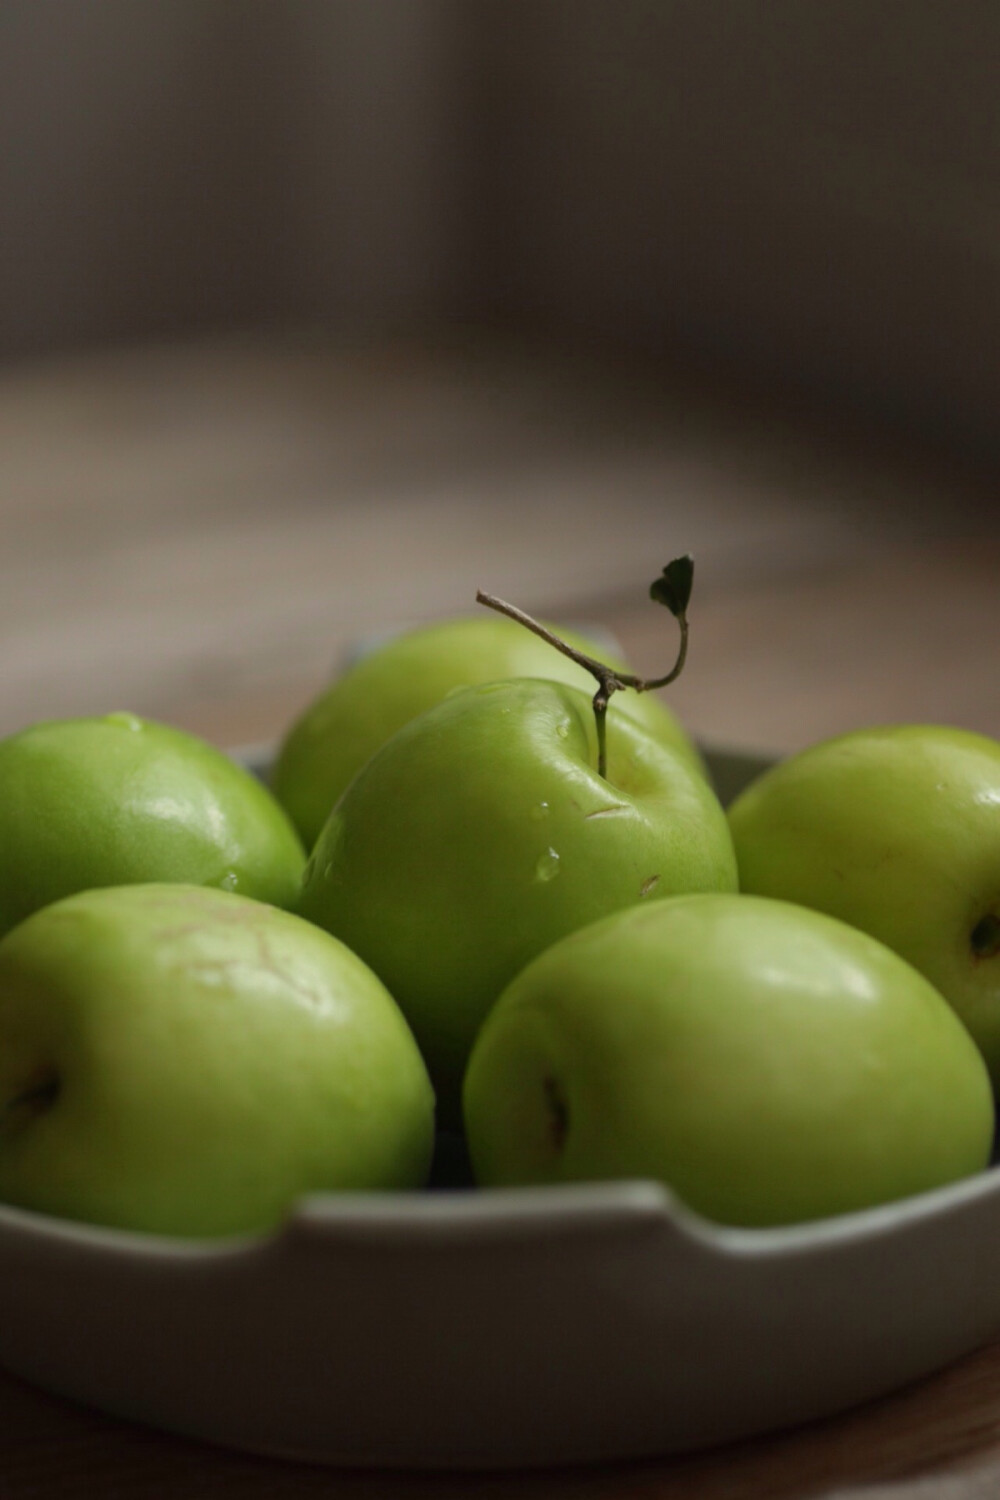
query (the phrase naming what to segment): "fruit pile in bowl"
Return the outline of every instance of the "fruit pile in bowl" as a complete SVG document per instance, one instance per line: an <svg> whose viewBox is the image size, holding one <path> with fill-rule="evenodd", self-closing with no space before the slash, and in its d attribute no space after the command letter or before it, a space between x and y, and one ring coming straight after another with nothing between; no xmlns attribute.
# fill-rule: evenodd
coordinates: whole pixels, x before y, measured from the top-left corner
<svg viewBox="0 0 1000 1500"><path fill-rule="evenodd" d="M813 747L764 772L724 810L701 753L652 690L673 681L685 662L691 562L677 559L650 590L680 624L680 652L665 677L642 680L587 639L539 623L484 595L492 610L390 638L345 670L287 732L264 782L193 735L125 713L35 724L0 743L0 1202L93 1224L187 1238L255 1234L276 1227L303 1196L328 1192L411 1192L428 1184L438 1140L464 1140L478 1189L634 1178L663 1182L693 1213L728 1226L773 1226L812 1221L901 1199L977 1173L989 1163L1000 1062L1000 743L955 729L905 725L851 733Z"/></svg>

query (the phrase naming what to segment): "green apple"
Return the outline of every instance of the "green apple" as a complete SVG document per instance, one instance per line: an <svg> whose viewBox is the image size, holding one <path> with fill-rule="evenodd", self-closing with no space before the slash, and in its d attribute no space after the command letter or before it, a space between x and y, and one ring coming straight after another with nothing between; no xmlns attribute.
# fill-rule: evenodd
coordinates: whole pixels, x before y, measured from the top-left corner
<svg viewBox="0 0 1000 1500"><path fill-rule="evenodd" d="M377 748L406 723L457 688L517 677L541 678L570 683L593 694L596 685L587 672L550 645L509 618L484 615L443 620L393 637L359 660L316 699L290 729L280 747L271 776L271 787L294 821L307 848L311 848L339 796ZM660 700L648 694L622 693L613 698L612 716L622 712L637 720L706 774L699 752L678 721ZM600 647L569 631L562 638L582 651L604 656ZM607 664L624 668L624 663L614 657Z"/></svg>
<svg viewBox="0 0 1000 1500"><path fill-rule="evenodd" d="M220 751L193 735L124 712L37 724L0 741L0 935L38 908L81 889L146 881L177 881L219 887L289 908L296 902L306 855L289 819L267 788Z"/></svg>
<svg viewBox="0 0 1000 1500"><path fill-rule="evenodd" d="M258 1232L276 1224L299 1195L327 1190L411 1188L425 1182L433 1139L433 1094L416 1044L398 1008L369 969L338 942L288 912L226 892L178 884L151 884L86 891L36 912L0 942L0 1200L30 1209L121 1228L192 1237Z"/></svg>
<svg viewBox="0 0 1000 1500"><path fill-rule="evenodd" d="M404 726L373 756L338 802L310 857L299 912L345 941L379 974L406 1014L427 1060L445 1121L458 1116L461 1076L476 1032L498 993L521 967L555 939L617 908L687 890L735 890L737 870L725 816L714 793L685 755L664 745L627 714L609 715L607 780L597 774L596 728L589 695L565 684L525 678L461 690Z"/></svg>
<svg viewBox="0 0 1000 1500"><path fill-rule="evenodd" d="M1000 1084L1000 742L955 728L910 725L860 730L815 745L766 772L735 801L729 815L739 862L742 890L796 901L836 916L880 939L921 971L954 1007L982 1049L995 1082Z"/></svg>
<svg viewBox="0 0 1000 1500"><path fill-rule="evenodd" d="M486 1186L633 1178L663 1181L690 1208L712 1220L743 1226L775 1225L825 1217L875 1205L935 1187L981 1170L988 1163L993 1131L993 1096L981 1056L951 1009L927 981L883 944L833 919L791 904L741 895L691 895L619 912L557 943L528 966L506 989L480 1031L463 1087L466 1129L476 1180Z"/></svg>

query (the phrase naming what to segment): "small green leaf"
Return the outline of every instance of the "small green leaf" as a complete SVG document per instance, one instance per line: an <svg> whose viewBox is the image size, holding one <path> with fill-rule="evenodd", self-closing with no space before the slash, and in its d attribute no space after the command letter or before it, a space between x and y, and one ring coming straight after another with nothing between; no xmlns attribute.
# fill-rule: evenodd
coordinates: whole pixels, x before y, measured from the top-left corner
<svg viewBox="0 0 1000 1500"><path fill-rule="evenodd" d="M670 562L662 571L662 576L654 581L650 588L650 598L666 606L677 619L686 613L692 590L694 566L693 558L688 554Z"/></svg>

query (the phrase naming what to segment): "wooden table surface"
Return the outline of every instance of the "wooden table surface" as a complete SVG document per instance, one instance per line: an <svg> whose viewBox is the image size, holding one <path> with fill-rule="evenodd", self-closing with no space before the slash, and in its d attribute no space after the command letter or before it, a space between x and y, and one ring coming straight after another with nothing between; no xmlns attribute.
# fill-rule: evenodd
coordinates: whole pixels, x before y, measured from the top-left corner
<svg viewBox="0 0 1000 1500"><path fill-rule="evenodd" d="M722 388L690 373L609 369L592 360L474 341L337 353L310 336L276 335L69 358L0 371L0 733L43 717L126 708L186 726L225 746L275 739L335 668L354 639L374 631L469 608L480 586L549 616L597 622L616 633L639 669L655 670L673 651L670 621L645 601L647 585L670 557L689 550L698 560L689 666L669 701L706 742L783 752L852 725L901 719L958 723L1000 736L1000 552L996 476L910 443L781 408L763 394ZM596 1500L799 1500L841 1490L856 1500L877 1482L892 1495L907 1476L1000 1486L1000 1343L912 1388L835 1420L696 1457L537 1475L409 1476L302 1468L206 1448L89 1413L0 1374L0 1493L4 1496L346 1496L592 1497Z"/></svg>

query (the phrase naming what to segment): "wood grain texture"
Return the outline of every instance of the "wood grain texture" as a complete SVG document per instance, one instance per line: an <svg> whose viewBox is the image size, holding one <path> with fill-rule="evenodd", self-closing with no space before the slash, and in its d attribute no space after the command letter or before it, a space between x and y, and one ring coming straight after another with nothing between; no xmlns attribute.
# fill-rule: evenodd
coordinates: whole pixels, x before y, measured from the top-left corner
<svg viewBox="0 0 1000 1500"><path fill-rule="evenodd" d="M932 570L941 541L989 536L997 511L990 479L858 434L803 423L757 396L715 390L683 372L644 377L546 353L482 344L339 354L305 339L275 338L143 351L15 368L0 376L0 733L42 717L124 707L181 721L221 739L272 736L330 673L351 640L369 631L470 609L480 586L531 609L620 626L639 647L646 583L670 556L689 550L699 563L692 665L678 692L696 730L787 748L811 731L820 695L832 703L828 722L882 696L888 678L924 668L898 652L914 629L930 640L937 714L966 710L979 652L998 625L989 581L996 554L973 547L931 599L917 596L911 573L914 548ZM755 692L739 691L748 670Z"/></svg>
<svg viewBox="0 0 1000 1500"><path fill-rule="evenodd" d="M16 1500L37 1496L82 1500L100 1493L172 1500L197 1496L292 1497L322 1495L344 1500L457 1500L647 1500L817 1500L835 1493L861 1500L869 1486L887 1487L894 1500L909 1500L912 1484L951 1482L1000 1485L1000 1344L994 1344L931 1379L840 1418L705 1454L642 1463L507 1474L408 1474L350 1471L301 1466L218 1449L120 1422L72 1405L0 1374L0 1461L5 1497Z"/></svg>
<svg viewBox="0 0 1000 1500"><path fill-rule="evenodd" d="M671 659L673 623L645 600L646 585L671 555L690 550L698 558L689 668L669 700L704 739L781 752L853 725L901 718L953 722L1000 735L1000 597L994 480L864 433L839 431L772 407L758 394L719 390L683 371L642 376L552 354L478 343L343 354L301 338L270 338L147 350L7 370L0 381L0 733L40 718L126 707L190 727L225 745L275 738L330 674L353 639L370 631L468 608L479 585L535 611L610 627L642 670ZM537 1475L423 1476L335 1473L235 1455L112 1421L0 1376L0 1492L6 1497L344 1497L348 1500L473 1496L499 1500L801 1500L827 1494L909 1496L908 1480L948 1482L947 1500L1000 1490L1000 1343L910 1389L836 1420L689 1459Z"/></svg>

